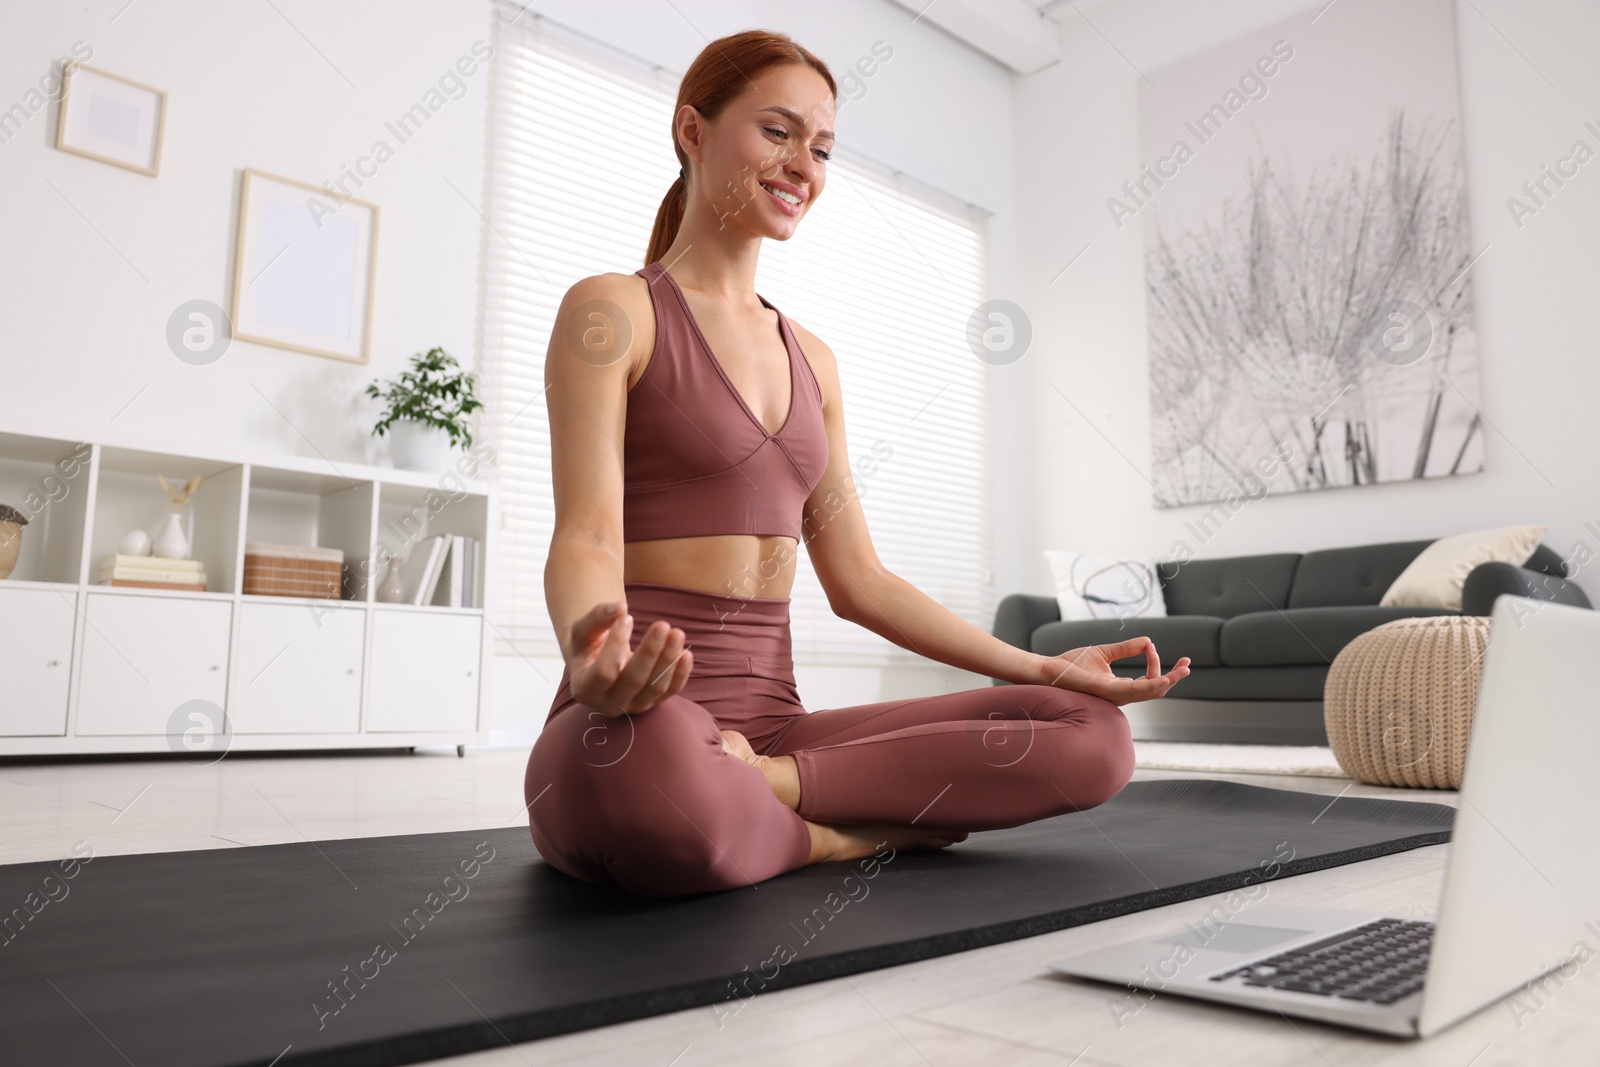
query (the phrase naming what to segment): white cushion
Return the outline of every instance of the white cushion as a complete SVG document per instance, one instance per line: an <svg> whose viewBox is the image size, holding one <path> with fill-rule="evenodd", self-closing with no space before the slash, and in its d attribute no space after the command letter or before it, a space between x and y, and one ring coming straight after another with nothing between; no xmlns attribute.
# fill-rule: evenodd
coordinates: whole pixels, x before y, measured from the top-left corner
<svg viewBox="0 0 1600 1067"><path fill-rule="evenodd" d="M1521 565L1533 554L1548 526L1535 524L1500 527L1441 538L1426 547L1394 581L1378 603L1383 606L1438 607L1461 611L1464 582L1472 570L1481 563L1498 561Z"/></svg>
<svg viewBox="0 0 1600 1067"><path fill-rule="evenodd" d="M1136 559L1091 555L1061 550L1044 550L1052 570L1062 620L1163 616L1167 614L1155 559Z"/></svg>

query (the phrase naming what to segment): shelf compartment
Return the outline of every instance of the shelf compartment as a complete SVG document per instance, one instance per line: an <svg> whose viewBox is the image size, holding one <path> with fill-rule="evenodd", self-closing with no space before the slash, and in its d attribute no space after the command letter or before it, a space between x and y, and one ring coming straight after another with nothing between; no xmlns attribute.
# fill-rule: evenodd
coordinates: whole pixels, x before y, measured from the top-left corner
<svg viewBox="0 0 1600 1067"><path fill-rule="evenodd" d="M340 549L344 556L339 600L368 600L366 576L372 551L372 530L377 488L374 482L335 475L258 466L250 467L244 543L261 542ZM243 545L239 548L242 568Z"/></svg>
<svg viewBox="0 0 1600 1067"><path fill-rule="evenodd" d="M422 541L434 535L463 535L477 539L480 558L487 552L489 501L486 492L447 491L437 486L429 488L384 483L379 486L377 544L382 545L389 555L401 557L406 562ZM441 578L432 603L442 606L448 603L448 563L446 559L446 572ZM480 579L473 593L473 604L483 605L483 595L480 564ZM374 581L382 579L380 567Z"/></svg>
<svg viewBox="0 0 1600 1067"><path fill-rule="evenodd" d="M11 505L29 520L21 529L21 548L9 580L27 580L77 584L81 567L93 444L0 432L0 503Z"/></svg>
<svg viewBox="0 0 1600 1067"><path fill-rule="evenodd" d="M266 603L270 598L252 598L240 605L239 658L228 712L234 734L355 733L359 728L366 611L361 604L308 598L286 603Z"/></svg>
<svg viewBox="0 0 1600 1067"><path fill-rule="evenodd" d="M232 602L185 597L114 595L92 591L86 594L84 639L78 675L79 698L74 733L80 735L167 735L177 709L191 700L208 700L221 709L226 699Z"/></svg>
<svg viewBox="0 0 1600 1067"><path fill-rule="evenodd" d="M91 588L126 588L102 586L97 580L102 561L117 554L122 537L131 529L142 529L155 541L174 507L156 477L165 476L169 485L181 486L198 474L205 479L186 505L177 507L189 517L191 544L188 558L202 561L206 576L206 592L230 594L237 590L240 550L239 539L240 513L246 467L233 462L119 447L102 447L95 489L90 553L82 580Z"/></svg>
<svg viewBox="0 0 1600 1067"><path fill-rule="evenodd" d="M77 589L61 590L29 586L9 588L0 582L0 678L5 678L6 692L0 703L0 736L60 736L65 735L77 596Z"/></svg>
<svg viewBox="0 0 1600 1067"><path fill-rule="evenodd" d="M483 621L477 616L452 613L448 615L395 611L374 611L372 619L371 680L365 732L471 731L477 728Z"/></svg>

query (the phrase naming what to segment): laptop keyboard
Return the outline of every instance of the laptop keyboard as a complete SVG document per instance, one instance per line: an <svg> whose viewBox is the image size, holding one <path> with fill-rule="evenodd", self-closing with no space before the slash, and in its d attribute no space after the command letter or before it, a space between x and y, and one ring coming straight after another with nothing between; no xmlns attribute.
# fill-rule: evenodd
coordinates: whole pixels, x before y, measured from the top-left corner
<svg viewBox="0 0 1600 1067"><path fill-rule="evenodd" d="M1384 918L1268 958L1260 959L1209 978L1215 982L1237 977L1250 986L1273 988L1383 1004L1392 1003L1422 987L1434 932L1434 922Z"/></svg>

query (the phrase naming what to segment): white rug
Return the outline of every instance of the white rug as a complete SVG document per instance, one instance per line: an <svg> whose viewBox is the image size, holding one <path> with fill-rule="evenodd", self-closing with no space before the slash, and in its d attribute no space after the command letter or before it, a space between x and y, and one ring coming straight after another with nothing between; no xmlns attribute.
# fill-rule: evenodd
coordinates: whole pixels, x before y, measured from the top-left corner
<svg viewBox="0 0 1600 1067"><path fill-rule="evenodd" d="M1330 748L1325 746L1293 746L1262 744L1227 744L1144 741L1135 740L1136 768L1238 773L1284 774L1344 778L1349 777L1339 765Z"/></svg>

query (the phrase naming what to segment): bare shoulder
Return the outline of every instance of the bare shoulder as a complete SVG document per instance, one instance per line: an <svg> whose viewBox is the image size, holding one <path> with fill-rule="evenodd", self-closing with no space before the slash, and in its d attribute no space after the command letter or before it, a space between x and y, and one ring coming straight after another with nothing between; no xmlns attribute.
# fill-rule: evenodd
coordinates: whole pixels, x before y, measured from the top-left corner
<svg viewBox="0 0 1600 1067"><path fill-rule="evenodd" d="M792 319L788 319L789 324L823 391L826 399L838 394L838 380L836 358L830 347L816 335Z"/></svg>
<svg viewBox="0 0 1600 1067"><path fill-rule="evenodd" d="M572 284L567 291L564 302L570 304L576 304L584 301L609 299L624 304L648 299L647 284L642 276L633 273L613 272L605 272L582 277Z"/></svg>
<svg viewBox="0 0 1600 1067"><path fill-rule="evenodd" d="M569 334L568 344L576 348L627 342L625 358L629 365L628 382L630 388L642 374L654 346L655 318L647 281L637 273L605 272L584 277L572 284L564 296L558 316L562 329Z"/></svg>

